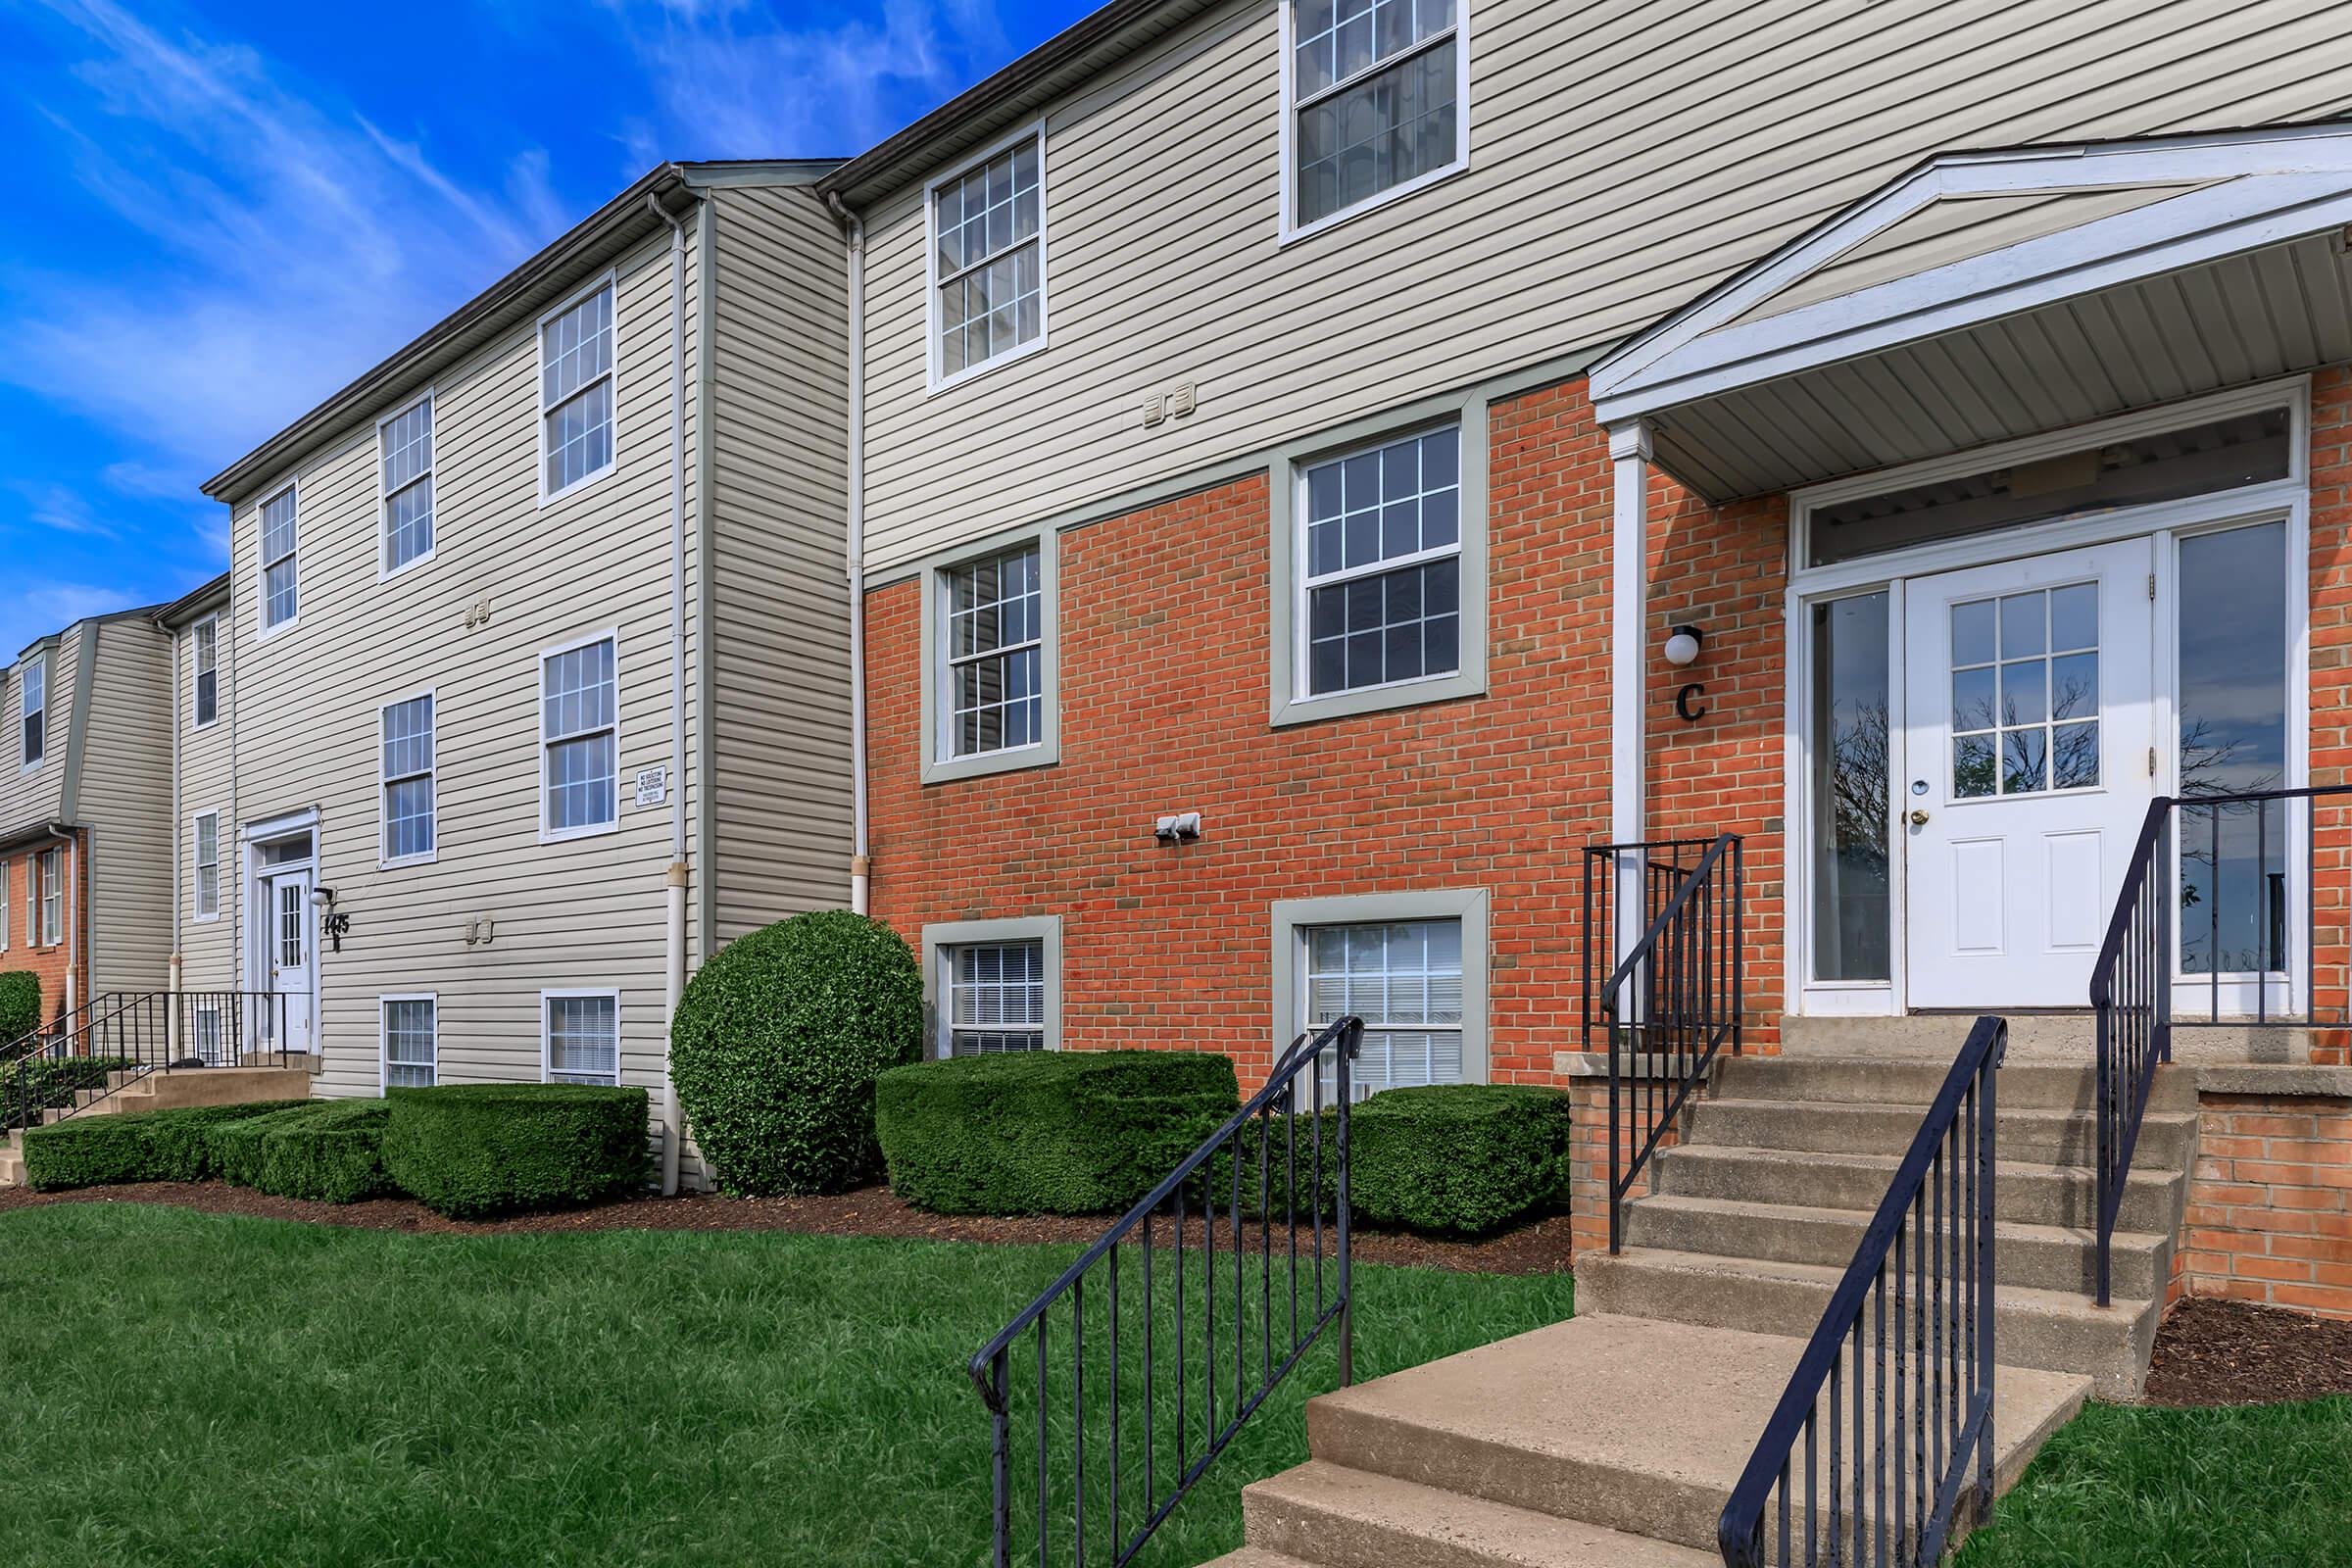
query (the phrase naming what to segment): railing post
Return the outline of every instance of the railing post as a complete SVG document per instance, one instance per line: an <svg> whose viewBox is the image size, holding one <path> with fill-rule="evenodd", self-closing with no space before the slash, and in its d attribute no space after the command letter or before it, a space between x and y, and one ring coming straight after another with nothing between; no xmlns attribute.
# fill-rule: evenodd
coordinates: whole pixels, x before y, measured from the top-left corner
<svg viewBox="0 0 2352 1568"><path fill-rule="evenodd" d="M1010 1568L1009 1497L1009 1348L998 1349L992 1360L990 1374L992 1396L989 1402L992 1411L993 1560L996 1568Z"/></svg>
<svg viewBox="0 0 2352 1568"><path fill-rule="evenodd" d="M1350 1065L1360 1043L1361 1025L1345 1029L1335 1047L1338 1113L1337 1224L1337 1262L1340 1301L1339 1348L1341 1387L1353 1386L1353 1301L1351 1265L1350 1131Z"/></svg>
<svg viewBox="0 0 2352 1568"><path fill-rule="evenodd" d="M2178 897L2177 837L2178 812L2169 803L2158 836L2161 882L2154 896L2159 935L2155 1009L2151 1025L2156 1038L2158 1061L2170 1063L2172 1053L2172 995L2174 974L2178 964L2175 932L2175 906ZM2313 979L2307 974L2304 981L2308 989ZM2267 978L2258 977L2258 985L2267 985Z"/></svg>
<svg viewBox="0 0 2352 1568"><path fill-rule="evenodd" d="M1979 1284L1976 1291L1978 1396L1984 1400L1984 1412L1978 1453L1977 1523L1988 1520L1993 1500L1993 1448L1995 1413L1995 1326L1997 1292L1997 1250L1995 1247L1998 1073L2005 1059L2008 1025L2003 1019L1989 1058L1981 1071L1982 1097L1979 1125L1978 1192L1975 1196ZM2104 1296L2107 1256L2102 1247L2100 1261L2102 1292Z"/></svg>

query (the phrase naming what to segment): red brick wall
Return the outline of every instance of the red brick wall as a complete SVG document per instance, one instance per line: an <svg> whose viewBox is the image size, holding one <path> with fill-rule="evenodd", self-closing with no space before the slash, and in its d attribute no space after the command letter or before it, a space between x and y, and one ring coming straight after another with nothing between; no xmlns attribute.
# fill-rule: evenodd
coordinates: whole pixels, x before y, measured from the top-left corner
<svg viewBox="0 0 2352 1568"><path fill-rule="evenodd" d="M2352 784L2352 368L2338 367L2317 373L2313 381L2310 525L2310 635L2311 641L2310 775L2313 786ZM2321 802L2314 807L2313 971L2315 1018L2339 1024L2352 1015L2347 974L2352 971L2352 808ZM2314 1031L2312 1060L2336 1064L2352 1062L2346 1031L2334 1028Z"/></svg>
<svg viewBox="0 0 2352 1568"><path fill-rule="evenodd" d="M1263 1078L1271 1042L1270 906L1278 898L1484 886L1491 902L1490 1060L1494 1081L1552 1081L1554 1052L1577 1049L1583 846L1607 837L1610 466L1581 381L1497 405L1492 412L1488 695L1274 730L1267 726L1269 636L1267 481L1256 475L1060 536L1061 760L1059 765L925 787L919 782L920 594L912 581L885 586L867 599L875 912L916 941L925 922L1057 913L1064 917L1063 1037L1073 1049L1143 1045L1229 1052L1249 1083ZM1761 750L1747 727L1769 722L1734 701L1707 733L1728 756ZM1182 808L1204 813L1202 841L1171 849L1152 840L1154 818Z"/></svg>
<svg viewBox="0 0 2352 1568"><path fill-rule="evenodd" d="M2176 1270L2176 1291L2198 1296L2219 1296L2352 1319L2352 1103L2338 1099L2250 1096L2206 1096L2200 1102L2200 1146Z"/></svg>
<svg viewBox="0 0 2352 1568"><path fill-rule="evenodd" d="M76 844L67 848L67 875L80 884L67 895L66 941L43 948L27 944L27 913L34 896L34 850L18 851L0 858L0 877L6 878L8 929L8 947L0 955L0 970L29 970L41 978L43 1021L57 1014L65 995L69 954L74 951L72 926L76 909L85 908L88 891L86 869ZM78 966L77 995L86 995L87 956L85 952Z"/></svg>

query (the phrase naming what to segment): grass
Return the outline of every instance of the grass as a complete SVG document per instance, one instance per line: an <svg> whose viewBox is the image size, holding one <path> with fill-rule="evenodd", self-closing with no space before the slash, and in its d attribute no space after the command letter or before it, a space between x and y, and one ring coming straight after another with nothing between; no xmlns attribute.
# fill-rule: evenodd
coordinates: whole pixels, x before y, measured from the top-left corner
<svg viewBox="0 0 2352 1568"><path fill-rule="evenodd" d="M968 1355L1073 1256L1071 1250L727 1233L427 1237L211 1215L146 1205L83 1203L23 1209L0 1219L0 1419L7 1433L8 1505L0 1508L0 1560L35 1564L698 1564L738 1560L807 1565L976 1563L987 1559L988 1417L961 1370ZM1368 1377L1557 1320L1571 1309L1565 1276L1510 1278L1361 1266L1357 1372ZM1270 1400L1139 1559L1159 1568L1196 1563L1240 1543L1239 1487L1305 1456L1304 1397L1337 1384L1335 1352L1326 1341ZM1089 1297L1090 1493L1100 1496L1106 1449L1097 1422L1107 1365L1102 1292ZM1173 1343L1162 1252L1156 1344L1163 1380ZM1057 1445L1068 1443L1068 1387L1058 1376L1050 1392ZM1022 1422L1034 1422L1034 1367L1014 1367ZM1014 1436L1015 1475L1035 1467L1032 1425ZM1132 1382L1140 1318L1130 1306L1123 1368ZM1205 1348L1200 1312L1187 1318L1192 1355Z"/></svg>
<svg viewBox="0 0 2352 1568"><path fill-rule="evenodd" d="M1965 1544L1958 1568L2306 1568L2352 1562L2352 1396L2278 1405L2185 1410L2093 1404L2052 1440L1997 1508L1991 1525Z"/></svg>

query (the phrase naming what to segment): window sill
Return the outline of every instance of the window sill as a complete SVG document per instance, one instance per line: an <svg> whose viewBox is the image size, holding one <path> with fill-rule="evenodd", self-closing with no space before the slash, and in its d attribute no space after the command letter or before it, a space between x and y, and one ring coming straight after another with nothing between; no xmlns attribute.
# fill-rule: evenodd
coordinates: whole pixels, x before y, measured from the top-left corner
<svg viewBox="0 0 2352 1568"><path fill-rule="evenodd" d="M935 336L930 346L931 358L926 396L934 396L961 386L997 370L1041 353L1047 348L1049 338L1042 326L1039 336L1029 342L950 374L942 375L936 368L939 344Z"/></svg>
<svg viewBox="0 0 2352 1568"><path fill-rule="evenodd" d="M1320 235L1415 194L1468 172L1471 167L1470 161L1465 157L1302 225L1293 226L1290 216L1297 195L1286 178L1283 229L1277 244L1283 247Z"/></svg>
<svg viewBox="0 0 2352 1568"><path fill-rule="evenodd" d="M615 473L619 467L616 457L599 469L572 481L561 490L549 492L544 489L544 467L537 507L543 509L572 498L595 487Z"/></svg>
<svg viewBox="0 0 2352 1568"><path fill-rule="evenodd" d="M378 866L380 870L390 870L413 866L430 864L437 862L437 850L394 858L379 858ZM609 831L604 828L596 831Z"/></svg>
<svg viewBox="0 0 2352 1568"><path fill-rule="evenodd" d="M929 760L923 764L921 781L926 786L1054 765L1059 762L1057 739L1003 752L945 760Z"/></svg>
<svg viewBox="0 0 2352 1568"><path fill-rule="evenodd" d="M437 544L399 565L386 568L379 566L378 585L387 584L422 567L434 560L437 553ZM583 485L593 480L583 480Z"/></svg>
<svg viewBox="0 0 2352 1568"><path fill-rule="evenodd" d="M1311 698L1278 697L1271 707L1269 725L1278 728L1485 695L1488 687L1484 665L1452 674L1357 689Z"/></svg>
<svg viewBox="0 0 2352 1568"><path fill-rule="evenodd" d="M615 820L608 823L560 830L541 828L538 841L543 845L559 844L614 834L619 830L619 823Z"/></svg>

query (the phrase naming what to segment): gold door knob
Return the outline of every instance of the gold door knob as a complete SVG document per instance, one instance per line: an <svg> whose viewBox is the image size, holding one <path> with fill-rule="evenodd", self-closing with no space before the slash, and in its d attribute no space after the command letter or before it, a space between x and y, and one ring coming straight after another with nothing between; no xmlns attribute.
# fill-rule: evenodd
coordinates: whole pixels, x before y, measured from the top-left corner
<svg viewBox="0 0 2352 1568"><path fill-rule="evenodd" d="M1914 826L1925 826L1930 819L1930 813L1925 809L1913 809L1909 814L1909 821Z"/></svg>

